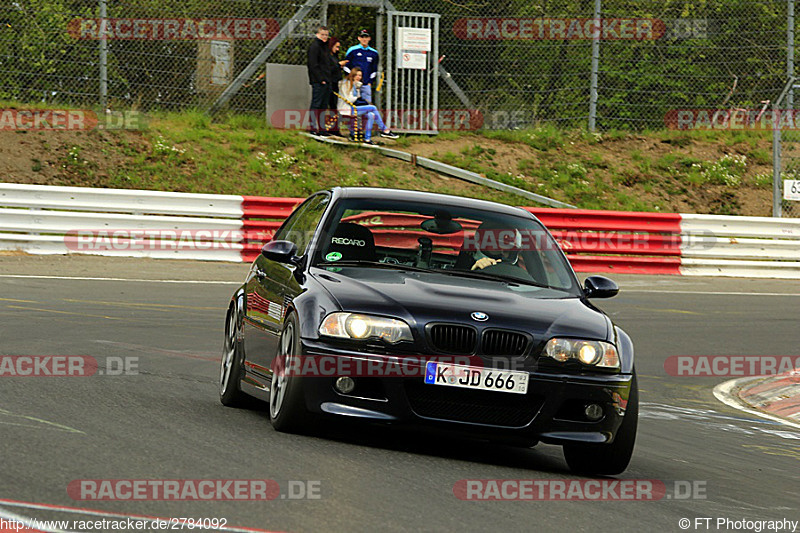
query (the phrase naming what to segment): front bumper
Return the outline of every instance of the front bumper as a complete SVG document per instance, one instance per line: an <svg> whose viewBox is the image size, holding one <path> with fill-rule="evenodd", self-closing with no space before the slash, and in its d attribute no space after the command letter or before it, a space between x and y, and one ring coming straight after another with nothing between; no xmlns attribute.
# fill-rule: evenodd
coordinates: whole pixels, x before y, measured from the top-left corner
<svg viewBox="0 0 800 533"><path fill-rule="evenodd" d="M348 417L377 423L392 424L459 433L474 437L518 443L533 443L539 441L556 444L573 442L594 443L611 443L623 419L633 376L629 374L570 374L530 371L528 392L524 395L482 390L472 390L424 384L424 365L417 363L419 356L382 355L353 352L308 339L301 339L301 356L308 357L344 358L350 362L366 359L403 362L403 376L391 372L386 375L354 375L355 389L349 394L342 394L333 387L339 375L299 376L307 409L311 412L323 415ZM604 415L598 421L590 421L583 412L586 404L598 404ZM357 365L341 365L350 369ZM407 363L409 357L415 362Z"/></svg>

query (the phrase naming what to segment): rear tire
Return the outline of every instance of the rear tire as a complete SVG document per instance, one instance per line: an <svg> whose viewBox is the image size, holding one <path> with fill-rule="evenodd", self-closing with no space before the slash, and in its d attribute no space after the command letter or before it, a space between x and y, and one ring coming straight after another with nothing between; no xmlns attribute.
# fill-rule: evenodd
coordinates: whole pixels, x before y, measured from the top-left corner
<svg viewBox="0 0 800 533"><path fill-rule="evenodd" d="M625 471L632 457L638 424L638 388L636 376L634 374L632 381L630 394L624 418L614 440L611 444L568 444L563 446L563 451L567 464L573 472L592 475L616 475Z"/></svg>
<svg viewBox="0 0 800 533"><path fill-rule="evenodd" d="M281 335L276 360L278 364L273 366L273 375L270 387L270 394L269 411L271 424L278 432L299 433L308 429L310 414L305 407L302 385L302 378L293 374L295 366L294 361L299 355L299 323L295 314L291 312L286 319Z"/></svg>
<svg viewBox="0 0 800 533"><path fill-rule="evenodd" d="M243 351L241 341L241 321L236 303L233 303L229 309L226 317L225 338L220 369L219 392L221 404L231 407L241 407L247 403L248 397L240 390L240 383L243 371Z"/></svg>

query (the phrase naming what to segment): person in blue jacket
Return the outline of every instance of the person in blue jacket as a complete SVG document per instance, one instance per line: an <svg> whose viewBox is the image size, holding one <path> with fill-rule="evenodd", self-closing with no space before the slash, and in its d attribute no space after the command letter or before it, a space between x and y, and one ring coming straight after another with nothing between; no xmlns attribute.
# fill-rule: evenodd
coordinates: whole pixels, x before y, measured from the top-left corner
<svg viewBox="0 0 800 533"><path fill-rule="evenodd" d="M352 46L347 50L346 57L348 61L343 68L348 75L353 67L359 67L363 74L363 85L361 88L361 98L365 100L368 104L372 104L372 87L377 83L379 54L377 50L369 46L371 39L370 33L366 29L362 29L358 35L359 45Z"/></svg>

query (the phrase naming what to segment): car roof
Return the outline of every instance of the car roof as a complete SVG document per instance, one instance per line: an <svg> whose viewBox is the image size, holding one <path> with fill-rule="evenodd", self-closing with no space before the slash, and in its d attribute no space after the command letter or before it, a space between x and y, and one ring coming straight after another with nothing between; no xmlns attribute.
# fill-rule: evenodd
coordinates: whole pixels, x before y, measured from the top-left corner
<svg viewBox="0 0 800 533"><path fill-rule="evenodd" d="M337 198L371 199L384 200L396 200L426 203L434 203L458 207L479 209L516 216L525 215L532 217L533 215L524 209L494 202L444 194L400 189L363 187L336 187L331 190Z"/></svg>

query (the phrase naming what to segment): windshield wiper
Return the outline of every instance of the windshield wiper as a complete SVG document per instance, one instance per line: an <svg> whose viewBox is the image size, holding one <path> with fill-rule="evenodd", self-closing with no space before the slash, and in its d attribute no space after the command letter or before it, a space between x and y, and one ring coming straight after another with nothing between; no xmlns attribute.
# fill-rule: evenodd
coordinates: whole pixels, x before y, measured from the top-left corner
<svg viewBox="0 0 800 533"><path fill-rule="evenodd" d="M468 277L476 279L482 279L495 281L508 282L527 285L530 285L543 288L552 288L551 286L537 282L533 280L529 280L506 275L492 274L476 271L452 270L447 270L437 271L450 275Z"/></svg>
<svg viewBox="0 0 800 533"><path fill-rule="evenodd" d="M544 288L554 288L550 286L532 280L527 280L511 276L492 274L476 271L470 271L447 269L448 270L426 268L409 265L401 263L387 263L375 261L361 260L344 260L317 264L318 267L353 266L363 266L404 270L418 272L435 273L479 279L528 285Z"/></svg>

